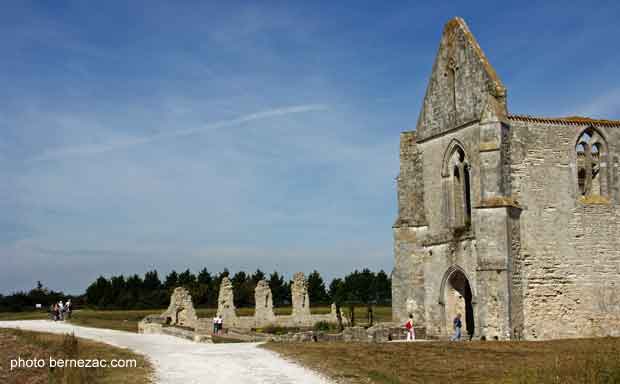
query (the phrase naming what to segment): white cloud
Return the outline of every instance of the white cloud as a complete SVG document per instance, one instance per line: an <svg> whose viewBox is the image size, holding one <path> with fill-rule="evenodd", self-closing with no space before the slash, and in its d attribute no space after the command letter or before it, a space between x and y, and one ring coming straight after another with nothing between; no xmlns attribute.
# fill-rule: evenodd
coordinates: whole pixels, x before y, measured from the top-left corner
<svg viewBox="0 0 620 384"><path fill-rule="evenodd" d="M620 115L620 88L616 88L595 97L587 104L580 109L580 114L582 114L589 117L605 119Z"/></svg>

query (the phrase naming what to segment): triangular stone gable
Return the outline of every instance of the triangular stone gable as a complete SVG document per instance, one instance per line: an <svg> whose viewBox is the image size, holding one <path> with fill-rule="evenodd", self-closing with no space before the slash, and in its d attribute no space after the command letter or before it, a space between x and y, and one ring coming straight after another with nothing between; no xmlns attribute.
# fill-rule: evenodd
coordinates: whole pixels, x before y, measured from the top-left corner
<svg viewBox="0 0 620 384"><path fill-rule="evenodd" d="M480 120L483 112L489 103L489 96L495 99L506 116L506 89L485 56L463 19L456 17L448 22L444 28L442 37L416 128L418 141L439 135L467 123Z"/></svg>

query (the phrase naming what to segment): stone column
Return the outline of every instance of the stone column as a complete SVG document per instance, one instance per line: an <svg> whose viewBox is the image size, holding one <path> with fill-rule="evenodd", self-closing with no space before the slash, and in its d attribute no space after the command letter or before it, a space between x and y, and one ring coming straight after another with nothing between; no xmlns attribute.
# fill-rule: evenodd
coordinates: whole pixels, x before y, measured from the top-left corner
<svg viewBox="0 0 620 384"><path fill-rule="evenodd" d="M273 310L273 304L272 293L268 283L266 280L262 280L257 283L255 290L255 314L254 316L257 327L262 327L274 323L275 317Z"/></svg>
<svg viewBox="0 0 620 384"><path fill-rule="evenodd" d="M293 317L301 319L307 316L309 317L311 315L310 310L310 306L308 293L307 288L307 282L303 273L299 272L295 273L291 287L292 307L293 305L292 313Z"/></svg>
<svg viewBox="0 0 620 384"><path fill-rule="evenodd" d="M235 310L233 289L232 284L228 278L229 277L224 277L221 282L220 287L218 299L218 309L217 313L222 317L225 326L234 326L236 323L236 314Z"/></svg>

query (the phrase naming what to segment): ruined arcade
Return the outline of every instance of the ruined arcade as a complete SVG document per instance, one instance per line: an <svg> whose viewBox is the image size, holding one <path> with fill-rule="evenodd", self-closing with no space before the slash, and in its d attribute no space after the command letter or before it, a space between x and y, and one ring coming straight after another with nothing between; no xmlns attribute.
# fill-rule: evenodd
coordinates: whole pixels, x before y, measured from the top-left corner
<svg viewBox="0 0 620 384"><path fill-rule="evenodd" d="M452 319L458 312L463 314L465 336L505 339L540 339L620 335L620 121L601 120L579 117L549 118L510 114L507 105L507 90L462 19L454 18L445 26L415 131L403 132L400 139L400 172L398 178L398 216L394 226L395 265L392 277L393 319L402 322L412 313L416 324L425 327L428 336L444 337L452 332Z"/></svg>

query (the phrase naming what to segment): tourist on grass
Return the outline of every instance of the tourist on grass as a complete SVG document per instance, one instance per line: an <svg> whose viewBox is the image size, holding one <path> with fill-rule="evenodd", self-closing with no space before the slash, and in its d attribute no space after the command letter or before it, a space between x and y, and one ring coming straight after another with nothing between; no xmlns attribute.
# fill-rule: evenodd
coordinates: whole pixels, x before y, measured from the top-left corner
<svg viewBox="0 0 620 384"><path fill-rule="evenodd" d="M453 341L460 341L461 335L461 330L462 324L461 319L461 315L459 312L454 319L453 323L454 331L455 332L452 338L450 339Z"/></svg>
<svg viewBox="0 0 620 384"><path fill-rule="evenodd" d="M413 315L411 314L410 313L408 321L406 322L405 327L407 330L407 341L411 341L415 340L415 332L413 322Z"/></svg>

